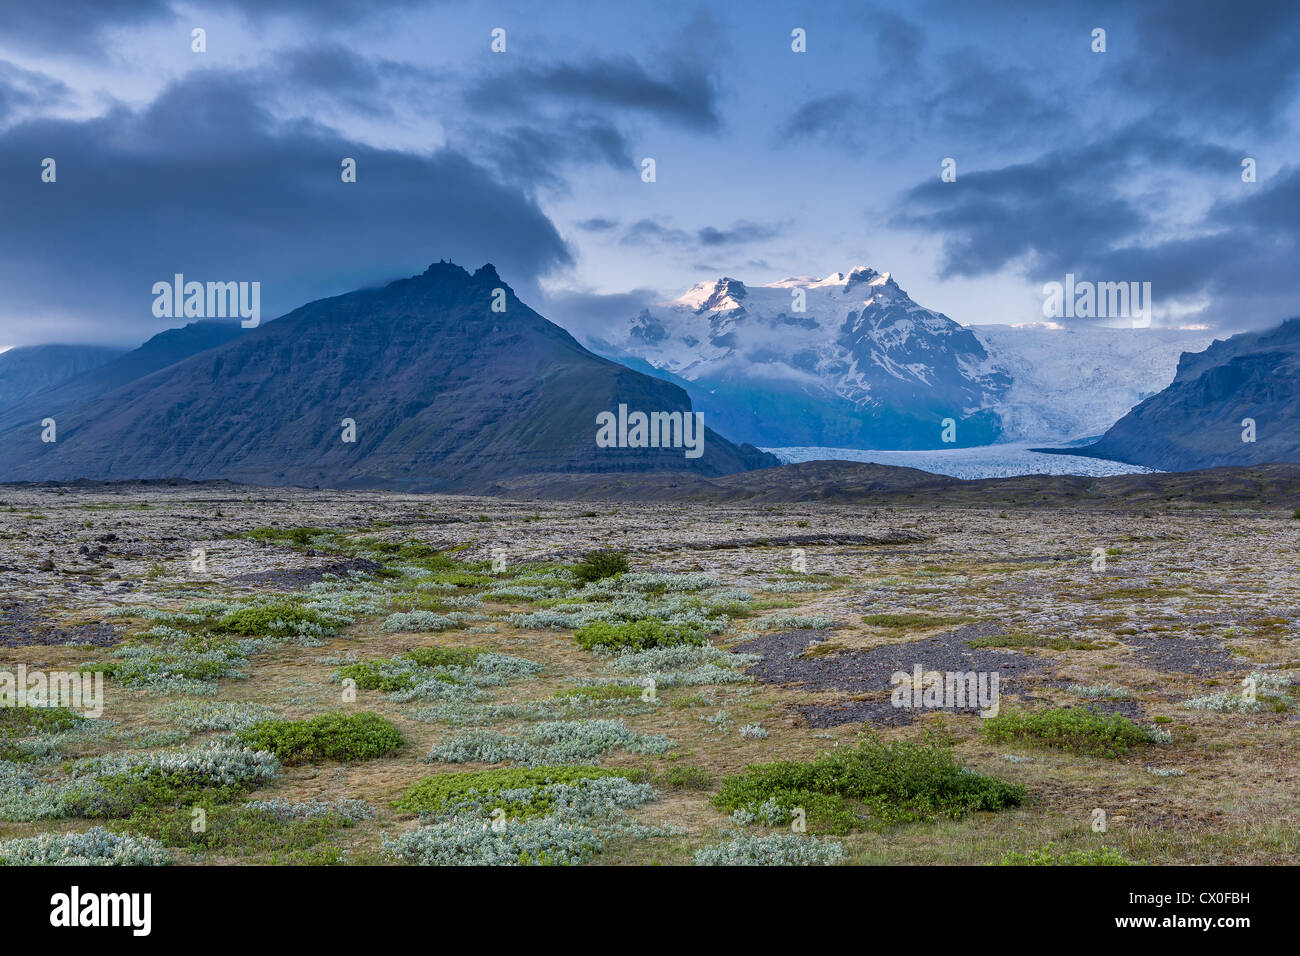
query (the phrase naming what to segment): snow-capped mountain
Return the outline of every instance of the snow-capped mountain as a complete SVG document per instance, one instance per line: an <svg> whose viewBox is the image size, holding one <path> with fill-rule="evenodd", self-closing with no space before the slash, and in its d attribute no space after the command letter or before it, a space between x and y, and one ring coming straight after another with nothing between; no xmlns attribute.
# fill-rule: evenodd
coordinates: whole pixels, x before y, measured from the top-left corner
<svg viewBox="0 0 1300 956"><path fill-rule="evenodd" d="M992 410L1011 384L970 329L913 302L889 274L861 267L822 278L796 277L753 288L729 277L696 285L675 301L643 311L609 336L589 342L594 351L649 369L684 385L716 427L767 445L837 445L845 447L942 448L943 419L955 419L957 445L985 444L998 438L1001 426Z"/></svg>
<svg viewBox="0 0 1300 956"><path fill-rule="evenodd" d="M1181 351L1202 349L1212 338L1208 333L1173 330L988 326L968 327L914 302L889 274L860 267L821 278L795 277L755 287L729 277L695 285L678 299L648 309L588 344L594 351L683 385L714 427L739 439L768 447L811 446L888 449L944 448L942 420L956 420L956 445L971 446L1000 441L1058 442L1099 434L1145 397L1172 381Z"/></svg>

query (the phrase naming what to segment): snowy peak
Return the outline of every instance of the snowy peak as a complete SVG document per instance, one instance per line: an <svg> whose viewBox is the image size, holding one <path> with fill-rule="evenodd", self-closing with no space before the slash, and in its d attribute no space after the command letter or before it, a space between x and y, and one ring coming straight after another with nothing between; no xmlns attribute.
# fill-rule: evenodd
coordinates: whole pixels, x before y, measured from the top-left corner
<svg viewBox="0 0 1300 956"><path fill-rule="evenodd" d="M842 409L826 416L843 416L845 404L878 421L882 409L905 408L907 416L964 418L989 407L1005 384L998 375L979 371L987 357L976 336L948 317L915 304L889 273L861 266L822 277L797 276L753 287L731 276L698 283L677 299L642 311L592 347L612 357L643 361L658 370L710 390L739 395L758 383L771 388L791 389Z"/></svg>

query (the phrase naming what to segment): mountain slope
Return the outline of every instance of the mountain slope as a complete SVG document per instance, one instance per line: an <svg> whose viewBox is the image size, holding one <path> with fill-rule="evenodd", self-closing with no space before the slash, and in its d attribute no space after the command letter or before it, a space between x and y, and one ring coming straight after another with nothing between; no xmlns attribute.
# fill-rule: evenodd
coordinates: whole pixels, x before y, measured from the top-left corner
<svg viewBox="0 0 1300 956"><path fill-rule="evenodd" d="M97 346L53 344L49 345L18 347L0 353L0 409L11 407L24 399L105 364L122 355L125 349Z"/></svg>
<svg viewBox="0 0 1300 956"><path fill-rule="evenodd" d="M1202 352L1183 354L1173 381L1167 388L1138 405L1108 430L1096 444L1076 449L1075 453L1113 459L1168 470L1182 470L1300 460L1300 318L1293 318L1270 330L1240 334L1212 344ZM1243 441L1244 419L1255 421L1255 442Z"/></svg>
<svg viewBox="0 0 1300 956"><path fill-rule="evenodd" d="M678 448L598 448L595 415L626 404L631 411L691 411L682 390L593 355L562 330L521 303L489 265L471 274L451 263L437 263L423 274L388 285L313 302L228 342L65 409L58 420L58 442L41 444L29 422L0 433L6 464L0 468L2 480L118 479L163 477L219 478L258 483L435 490L472 487L497 478L533 472L685 470L714 475L776 463L774 458L706 431L703 456L690 459ZM496 288L505 290L506 313L490 310ZM355 442L344 441L343 419L355 421Z"/></svg>
<svg viewBox="0 0 1300 956"><path fill-rule="evenodd" d="M37 433L41 420L51 416L59 422L68 410L91 408L103 396L122 386L173 365L196 354L229 342L243 332L238 321L203 320L180 328L167 330L152 337L139 347L54 387L32 395L0 412L0 435L15 429L26 428L28 437Z"/></svg>

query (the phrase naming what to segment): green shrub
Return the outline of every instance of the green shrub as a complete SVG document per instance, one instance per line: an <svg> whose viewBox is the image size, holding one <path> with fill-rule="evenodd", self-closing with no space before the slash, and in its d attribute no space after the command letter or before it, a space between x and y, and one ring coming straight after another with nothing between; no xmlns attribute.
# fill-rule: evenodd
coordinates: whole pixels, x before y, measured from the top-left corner
<svg viewBox="0 0 1300 956"><path fill-rule="evenodd" d="M1155 732L1140 727L1120 714L1104 715L1090 709L1067 707L1030 712L1006 711L982 722L985 737L992 742L1026 740L1057 749L1112 758L1128 753L1134 746L1155 742L1159 739Z"/></svg>
<svg viewBox="0 0 1300 956"><path fill-rule="evenodd" d="M236 736L240 742L257 750L270 751L285 763L325 760L351 761L375 758L395 751L405 743L394 724L375 714L364 712L356 714L329 713L302 720L272 720L259 722Z"/></svg>
<svg viewBox="0 0 1300 956"><path fill-rule="evenodd" d="M47 706L0 706L0 738L13 737L23 737L38 734L54 734L73 729L86 722L87 718L65 707Z"/></svg>
<svg viewBox="0 0 1300 956"><path fill-rule="evenodd" d="M574 577L579 581L585 583L599 580L628 572L631 568L625 552L610 550L597 550L590 553L580 562L572 567Z"/></svg>
<svg viewBox="0 0 1300 956"><path fill-rule="evenodd" d="M460 649L430 646L424 646L411 649L403 655L420 666L429 667L470 667L483 652L481 649L471 648Z"/></svg>
<svg viewBox="0 0 1300 956"><path fill-rule="evenodd" d="M824 754L813 762L786 761L752 765L738 774L726 777L712 804L723 811L738 812L744 823L759 820L773 826L790 822L795 808L803 808L810 832L844 833L867 825L859 809L868 811L877 822L889 824L941 818L958 818L971 811L1001 809L1020 804L1025 792L1022 787L963 769L948 749L937 744L917 744L905 741L883 742L872 737L853 749L847 748Z"/></svg>
<svg viewBox="0 0 1300 956"><path fill-rule="evenodd" d="M254 539L281 543L300 548L305 548L309 546L312 538L333 533L319 528L307 526L288 528L274 528L265 526L256 528L248 532L243 536Z"/></svg>
<svg viewBox="0 0 1300 956"><path fill-rule="evenodd" d="M215 622L214 628L220 631L252 636L274 633L292 628L297 624L326 625L326 619L319 613L309 608L288 602L249 604L226 613Z"/></svg>
<svg viewBox="0 0 1300 956"><path fill-rule="evenodd" d="M338 675L340 679L352 679L358 689L377 689L387 692L394 692L406 689L413 685L414 679L410 672L394 673L384 673L377 661L363 661L340 668Z"/></svg>
<svg viewBox="0 0 1300 956"><path fill-rule="evenodd" d="M698 629L688 626L668 625L658 619L643 619L632 621L617 622L593 621L575 632L575 638L584 649L591 650L598 648L620 651L625 649L639 650L687 644L700 645L706 643L706 638Z"/></svg>
<svg viewBox="0 0 1300 956"><path fill-rule="evenodd" d="M559 784L580 784L587 781L611 777L633 778L639 775L635 772L589 766L545 765L531 768L509 768L472 772L447 773L426 777L411 786L404 797L394 805L398 808L425 816L437 816L471 804L493 809L501 807L509 818L521 819L531 816L545 816L554 810L554 802L546 788Z"/></svg>

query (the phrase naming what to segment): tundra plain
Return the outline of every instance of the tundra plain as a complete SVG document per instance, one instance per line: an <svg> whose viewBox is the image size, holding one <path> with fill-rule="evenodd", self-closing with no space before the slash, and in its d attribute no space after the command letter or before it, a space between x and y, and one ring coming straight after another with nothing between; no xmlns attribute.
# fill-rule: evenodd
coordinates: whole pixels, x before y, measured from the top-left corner
<svg viewBox="0 0 1300 956"><path fill-rule="evenodd" d="M920 499L917 505L574 502L197 484L121 484L0 488L0 671L105 673L102 716L0 714L0 857L29 838L105 828L105 840L138 839L156 861L177 864L459 862L993 864L1008 862L1283 864L1300 854L1300 589L1296 575L1300 522L1283 508L1001 508ZM891 675L920 670L998 673L999 718L961 707L896 708ZM302 729L314 719L364 714L381 719L336 733L331 749ZM832 793L805 771L827 766L861 781ZM592 552L623 553L626 572L583 571ZM906 781L881 783L894 766Z"/></svg>

